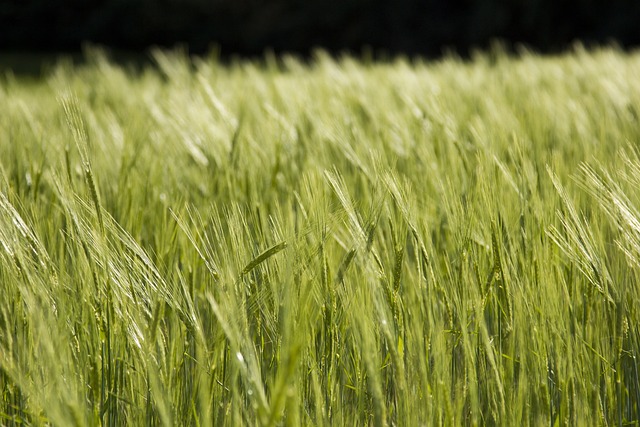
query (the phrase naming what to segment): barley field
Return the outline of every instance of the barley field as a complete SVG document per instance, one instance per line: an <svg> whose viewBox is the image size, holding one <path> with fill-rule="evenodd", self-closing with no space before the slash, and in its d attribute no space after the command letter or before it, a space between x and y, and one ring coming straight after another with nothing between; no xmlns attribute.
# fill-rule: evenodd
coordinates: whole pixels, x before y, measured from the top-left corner
<svg viewBox="0 0 640 427"><path fill-rule="evenodd" d="M380 62L317 53L310 62L287 56L223 63L214 57L190 58L179 52L153 51L154 65L134 68L116 64L99 50L89 51L83 65L62 61L39 78L0 75L0 425L70 426L353 425L397 426L510 425L552 426L639 425L640 412L640 53L608 48L589 50L578 47L562 55L480 53L466 61L452 56L436 61L397 59Z"/></svg>

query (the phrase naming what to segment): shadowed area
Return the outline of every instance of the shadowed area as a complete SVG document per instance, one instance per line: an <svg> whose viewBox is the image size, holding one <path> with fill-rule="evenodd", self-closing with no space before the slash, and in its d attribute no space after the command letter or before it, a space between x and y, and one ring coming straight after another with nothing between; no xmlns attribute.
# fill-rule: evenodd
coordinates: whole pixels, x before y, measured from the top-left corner
<svg viewBox="0 0 640 427"><path fill-rule="evenodd" d="M507 45L525 44L543 52L563 50L577 39L587 44L609 43L614 40L624 47L637 46L640 40L637 24L640 20L640 2L626 0L598 1L594 0L573 2L548 0L487 0L427 1L403 0L392 2L379 0L309 1L287 0L167 0L161 1L139 0L65 0L54 2L44 0L20 1L0 2L0 49L18 51L78 51L83 42L90 42L121 50L140 51L156 45L170 47L179 44L188 45L191 53L205 53L213 46L218 46L223 56L238 54L245 56L262 55L267 48L277 52L294 52L305 56L317 46L332 52L348 51L359 53L366 46L373 51L400 54L440 56L444 49L454 50L463 55L476 47L485 48L495 39L503 40Z"/></svg>

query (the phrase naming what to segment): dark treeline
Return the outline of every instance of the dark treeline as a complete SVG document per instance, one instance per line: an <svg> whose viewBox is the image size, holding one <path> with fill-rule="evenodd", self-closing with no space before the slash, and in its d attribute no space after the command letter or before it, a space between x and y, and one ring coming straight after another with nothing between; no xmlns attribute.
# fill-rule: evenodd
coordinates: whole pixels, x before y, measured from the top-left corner
<svg viewBox="0 0 640 427"><path fill-rule="evenodd" d="M357 53L366 45L376 51L436 56L446 48L464 54L473 48L486 48L493 39L500 39L509 44L524 44L540 51L555 51L563 49L576 40L596 44L616 42L625 47L640 45L640 0L586 0L580 1L558 0L398 0L394 1L380 0L144 0L0 0L0 49L18 51L76 51L87 41L123 50L138 51L156 45L169 47L179 44L188 46L192 53L203 53L214 45L220 48L222 55L261 55L267 48L277 52L289 51L305 54L317 46L334 51L349 50Z"/></svg>

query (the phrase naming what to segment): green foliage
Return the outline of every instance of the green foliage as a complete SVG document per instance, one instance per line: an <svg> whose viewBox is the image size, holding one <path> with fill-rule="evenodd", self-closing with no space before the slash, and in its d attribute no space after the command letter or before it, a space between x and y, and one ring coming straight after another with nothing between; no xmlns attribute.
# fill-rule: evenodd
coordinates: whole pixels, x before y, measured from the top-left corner
<svg viewBox="0 0 640 427"><path fill-rule="evenodd" d="M637 359L640 348L640 161L638 115L640 107L640 55L609 50L579 51L556 57L481 55L468 64L452 58L432 63L360 63L350 58L331 59L320 53L310 66L288 57L223 66L212 59L189 60L178 53L155 52L157 67L127 72L95 51L85 67L59 66L42 81L22 81L6 75L0 82L0 425L517 425L632 425L640 421L640 384Z"/></svg>

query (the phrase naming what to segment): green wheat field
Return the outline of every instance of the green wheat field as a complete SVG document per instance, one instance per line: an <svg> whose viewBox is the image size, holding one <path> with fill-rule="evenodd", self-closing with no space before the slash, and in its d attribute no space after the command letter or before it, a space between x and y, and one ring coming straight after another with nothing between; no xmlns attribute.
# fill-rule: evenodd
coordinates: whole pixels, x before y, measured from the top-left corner
<svg viewBox="0 0 640 427"><path fill-rule="evenodd" d="M179 52L154 51L154 64L136 68L118 65L98 50L89 51L82 65L61 61L40 78L0 75L0 425L70 426L353 425L399 426L510 425L555 426L640 425L640 53L578 48L561 55L481 53L466 61L452 56L436 61L398 59L379 62L317 53L309 63L287 56L222 63L213 56L193 59Z"/></svg>

